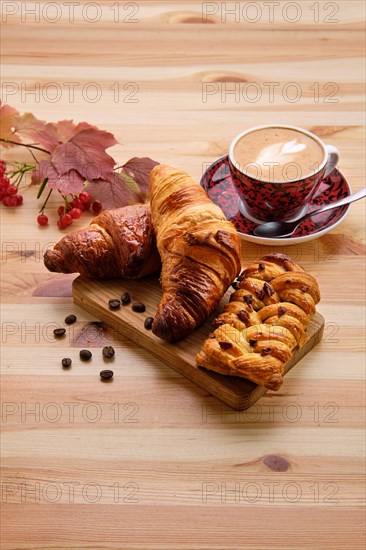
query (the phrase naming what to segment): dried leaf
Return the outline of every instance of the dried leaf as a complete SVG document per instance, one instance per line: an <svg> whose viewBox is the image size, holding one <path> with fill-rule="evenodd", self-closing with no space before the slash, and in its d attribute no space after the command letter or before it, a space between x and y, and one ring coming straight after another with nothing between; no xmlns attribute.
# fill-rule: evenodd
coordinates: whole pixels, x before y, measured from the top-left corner
<svg viewBox="0 0 366 550"><path fill-rule="evenodd" d="M40 163L35 169L32 174L32 183L38 184L46 178L48 179L47 185L51 188L59 190L63 194L65 195L69 193L76 194L80 192L83 188L85 180L76 170L70 169L64 173L60 172L57 167L50 158L48 158Z"/></svg>
<svg viewBox="0 0 366 550"><path fill-rule="evenodd" d="M109 133L88 125L84 130L86 123L81 123L74 131L79 127L82 131L79 131L65 143L58 145L49 158L41 162L32 174L32 183L38 183L46 177L48 178L48 186L59 190L62 194L73 193L77 193L81 191L86 180L96 180L100 179L105 180L109 174L113 169L115 162L113 158L105 152L105 149L117 143L113 135ZM72 129L63 123L64 136Z"/></svg>
<svg viewBox="0 0 366 550"><path fill-rule="evenodd" d="M109 209L121 207L131 204L142 203L146 202L149 192L149 178L152 168L158 164L158 163L149 158L145 157L141 158L135 157L126 163L120 173L112 172L105 180L100 179L93 181L88 184L87 189L93 200L100 200L104 209Z"/></svg>
<svg viewBox="0 0 366 550"><path fill-rule="evenodd" d="M149 178L151 170L160 163L155 161L148 157L134 157L127 162L123 167L123 171L130 176L131 176L138 186L145 202L149 195L150 189L149 182Z"/></svg>
<svg viewBox="0 0 366 550"><path fill-rule="evenodd" d="M14 123L14 128L16 133L19 137L21 142L21 138L26 138L27 142L43 146L47 151L51 151L57 144L57 133L51 124L46 124L46 122L36 118L32 113L24 113L24 114L15 118Z"/></svg>
<svg viewBox="0 0 366 550"><path fill-rule="evenodd" d="M133 190L130 177L116 172L111 172L103 179L98 179L93 181L88 184L87 189L93 200L98 200L102 203L103 209L107 210L111 209L144 202L144 201L140 193L136 193L136 186ZM131 181L135 184L134 180Z"/></svg>
<svg viewBox="0 0 366 550"><path fill-rule="evenodd" d="M19 114L17 110L9 105L2 102L0 102L0 139L12 139L17 141L14 131L14 125L16 117ZM14 145L1 142L2 147L7 148L14 147Z"/></svg>

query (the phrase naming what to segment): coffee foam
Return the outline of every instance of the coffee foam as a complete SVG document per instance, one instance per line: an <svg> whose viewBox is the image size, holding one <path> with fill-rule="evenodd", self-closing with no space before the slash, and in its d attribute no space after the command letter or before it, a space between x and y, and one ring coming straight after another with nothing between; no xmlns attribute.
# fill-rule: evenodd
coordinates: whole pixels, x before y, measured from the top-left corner
<svg viewBox="0 0 366 550"><path fill-rule="evenodd" d="M285 182L303 178L318 170L324 159L324 151L320 144L310 136L299 131L288 128L270 127L256 130L243 136L235 145L234 154L236 163L240 170L249 175L263 181L270 181Z"/></svg>

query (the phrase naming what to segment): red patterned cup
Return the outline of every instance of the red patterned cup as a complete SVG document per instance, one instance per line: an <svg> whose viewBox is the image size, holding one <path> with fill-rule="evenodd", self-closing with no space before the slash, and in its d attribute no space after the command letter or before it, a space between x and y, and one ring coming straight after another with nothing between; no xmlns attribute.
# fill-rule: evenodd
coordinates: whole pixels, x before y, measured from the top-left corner
<svg viewBox="0 0 366 550"><path fill-rule="evenodd" d="M331 145L325 145L319 137L301 128L285 125L267 125L252 128L238 135L231 144L229 154L229 163L233 181L239 196L239 207L242 214L253 221L260 223L271 221L283 221L296 220L304 215L311 200L321 182L333 171L339 161L339 151ZM291 141L282 144L280 140L286 136L291 136ZM276 142L271 143L272 136L276 136ZM286 154L291 160L286 164ZM259 157L256 148L260 150ZM238 160L241 154L242 161ZM259 159L259 164L255 161Z"/></svg>

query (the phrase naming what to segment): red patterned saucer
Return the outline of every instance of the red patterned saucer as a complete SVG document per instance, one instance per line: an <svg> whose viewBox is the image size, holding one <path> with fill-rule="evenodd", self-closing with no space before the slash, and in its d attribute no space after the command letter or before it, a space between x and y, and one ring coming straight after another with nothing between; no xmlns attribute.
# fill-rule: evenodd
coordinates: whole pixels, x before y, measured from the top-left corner
<svg viewBox="0 0 366 550"><path fill-rule="evenodd" d="M312 240L321 236L335 228L345 217L348 211L349 205L321 213L301 223L292 237L282 238L261 238L253 235L253 230L258 224L243 216L238 207L238 196L232 180L228 162L227 154L210 165L201 178L200 184L205 189L212 201L222 209L227 219L232 222L243 239L260 244L279 245L288 245ZM341 199L351 194L350 188L346 180L338 170L334 169L332 173L323 181L311 201L308 212L314 211L324 205Z"/></svg>

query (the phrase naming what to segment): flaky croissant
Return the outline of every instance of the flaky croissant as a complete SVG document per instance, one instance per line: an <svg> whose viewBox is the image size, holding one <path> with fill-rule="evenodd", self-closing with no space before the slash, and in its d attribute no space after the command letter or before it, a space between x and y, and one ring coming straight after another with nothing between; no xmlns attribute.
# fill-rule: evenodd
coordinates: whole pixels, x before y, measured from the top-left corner
<svg viewBox="0 0 366 550"><path fill-rule="evenodd" d="M131 206L104 211L93 219L89 227L67 235L56 244L53 250L48 250L44 256L44 263L49 271L67 273L77 272L83 275L98 278L105 278L122 277L128 279L138 278L159 270L161 265L160 258L157 249L151 219L150 206L143 204L139 204Z"/></svg>
<svg viewBox="0 0 366 550"><path fill-rule="evenodd" d="M154 334L167 341L174 341L185 337L205 321L217 305L227 289L240 270L240 240L234 226L227 221L221 209L212 202L200 185L185 172L163 165L158 165L152 170L150 177L152 218L162 265L161 281L163 292L163 297L158 307L152 328Z"/></svg>
<svg viewBox="0 0 366 550"><path fill-rule="evenodd" d="M231 295L229 302L214 323L217 328L204 343L202 349L196 356L196 365L227 375L240 376L273 390L278 390L282 384L285 365L292 356L294 348L302 346L307 339L305 331L310 318L315 312L315 306L320 300L319 288L315 279L287 256L280 254L269 254L249 266L238 278L237 290Z"/></svg>

